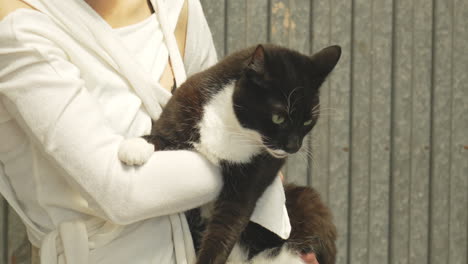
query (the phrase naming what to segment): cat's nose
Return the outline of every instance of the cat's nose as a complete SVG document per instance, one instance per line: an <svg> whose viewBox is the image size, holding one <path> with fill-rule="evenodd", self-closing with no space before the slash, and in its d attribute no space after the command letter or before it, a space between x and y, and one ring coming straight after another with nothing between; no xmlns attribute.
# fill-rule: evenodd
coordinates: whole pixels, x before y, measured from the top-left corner
<svg viewBox="0 0 468 264"><path fill-rule="evenodd" d="M289 153L293 153L297 152L300 148L301 146L301 142L298 136L293 136L289 138L286 145L285 144L284 150Z"/></svg>

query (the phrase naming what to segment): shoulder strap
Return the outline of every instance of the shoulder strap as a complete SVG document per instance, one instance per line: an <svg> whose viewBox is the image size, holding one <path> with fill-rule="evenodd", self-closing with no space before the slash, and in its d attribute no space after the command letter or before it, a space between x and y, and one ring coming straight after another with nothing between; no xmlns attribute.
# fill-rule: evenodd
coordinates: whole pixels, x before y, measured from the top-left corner
<svg viewBox="0 0 468 264"><path fill-rule="evenodd" d="M187 32L188 14L188 0L185 0L179 16L177 24L174 32L177 43L179 50L180 53L183 59L185 52L185 44Z"/></svg>
<svg viewBox="0 0 468 264"><path fill-rule="evenodd" d="M176 83L180 84L184 82L186 78L184 63L180 52L178 43L182 43L183 40L177 41L175 35L173 31L175 29L170 28L168 14L166 13L168 9L167 9L164 0L154 0L160 12L155 12L158 16L165 39L169 53L170 63L171 63ZM179 19L181 14L183 14L182 9L183 10L187 0L185 0L182 4L181 12L179 12ZM182 20L177 21L176 27L177 29L177 24ZM179 27L183 29L185 27Z"/></svg>

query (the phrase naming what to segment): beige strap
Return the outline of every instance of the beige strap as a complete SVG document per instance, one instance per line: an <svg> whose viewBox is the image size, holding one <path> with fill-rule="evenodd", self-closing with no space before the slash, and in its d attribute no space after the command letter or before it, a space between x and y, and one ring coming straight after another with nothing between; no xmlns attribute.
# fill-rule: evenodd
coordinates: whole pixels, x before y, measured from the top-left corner
<svg viewBox="0 0 468 264"><path fill-rule="evenodd" d="M178 48L182 58L184 58L185 50L185 45L187 29L188 17L188 0L185 0L183 6L179 15L178 21L174 33ZM174 73L170 61L169 61L161 76L160 81L161 85L166 88L171 90L175 83L174 77Z"/></svg>
<svg viewBox="0 0 468 264"><path fill-rule="evenodd" d="M0 20L2 19L12 12L20 8L33 9L30 5L20 0L0 0Z"/></svg>
<svg viewBox="0 0 468 264"><path fill-rule="evenodd" d="M178 22L175 29L175 35L179 50L182 57L183 58L184 57L185 49L185 44L187 31L188 15L188 0L185 0L181 11L178 20Z"/></svg>

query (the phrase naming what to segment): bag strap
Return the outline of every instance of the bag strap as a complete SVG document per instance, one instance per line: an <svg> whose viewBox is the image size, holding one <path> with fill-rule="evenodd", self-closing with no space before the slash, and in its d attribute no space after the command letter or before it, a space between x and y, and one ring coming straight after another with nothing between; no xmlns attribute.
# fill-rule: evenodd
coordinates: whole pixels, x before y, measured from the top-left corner
<svg viewBox="0 0 468 264"><path fill-rule="evenodd" d="M174 32L177 43L179 50L180 53L183 59L185 52L185 48L187 31L188 15L188 0L185 0L179 16L177 24Z"/></svg>

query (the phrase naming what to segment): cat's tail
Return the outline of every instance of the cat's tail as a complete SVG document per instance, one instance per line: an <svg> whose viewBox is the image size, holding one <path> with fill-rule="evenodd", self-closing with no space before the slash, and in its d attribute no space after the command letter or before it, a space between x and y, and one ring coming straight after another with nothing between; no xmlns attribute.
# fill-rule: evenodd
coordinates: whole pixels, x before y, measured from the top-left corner
<svg viewBox="0 0 468 264"><path fill-rule="evenodd" d="M257 255L248 262L244 264L305 264L300 255L295 252L287 247L287 245L285 245L278 249L268 250L261 253Z"/></svg>
<svg viewBox="0 0 468 264"><path fill-rule="evenodd" d="M286 204L292 228L290 236L283 248L287 248L290 252L297 252L302 254L314 252L317 259L320 264L334 264L335 262L337 249L335 243L337 236L337 232L333 220L331 212L321 199L319 194L314 188L299 186L289 184L285 186Z"/></svg>

